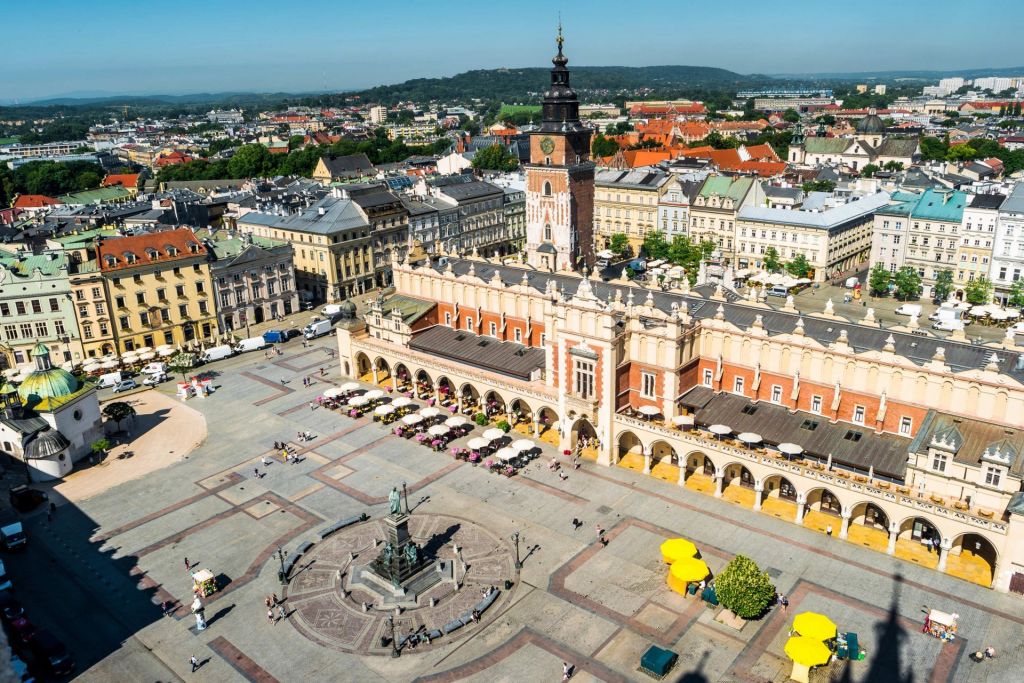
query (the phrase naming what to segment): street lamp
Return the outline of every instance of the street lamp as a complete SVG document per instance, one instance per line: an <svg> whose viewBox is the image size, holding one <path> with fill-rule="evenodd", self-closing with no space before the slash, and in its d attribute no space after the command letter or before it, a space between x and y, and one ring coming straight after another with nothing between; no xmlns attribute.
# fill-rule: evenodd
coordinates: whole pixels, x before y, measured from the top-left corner
<svg viewBox="0 0 1024 683"><path fill-rule="evenodd" d="M393 615L389 614L388 617L388 623L390 631L391 642L392 648L391 653L391 657L394 658L400 657L401 653L398 647L397 642Z"/></svg>
<svg viewBox="0 0 1024 683"><path fill-rule="evenodd" d="M515 546L515 568L517 571L522 569L522 562L520 558L519 545L520 535L518 531L516 531L512 534L511 538L514 542Z"/></svg>
<svg viewBox="0 0 1024 683"><path fill-rule="evenodd" d="M410 510L408 502L407 489L407 484L403 480L402 484L404 501L405 505L405 510L406 514L410 514Z"/></svg>
<svg viewBox="0 0 1024 683"><path fill-rule="evenodd" d="M281 585L287 585L288 581L284 566L284 558L285 560L284 552L281 546L278 546L276 553L274 555L279 561L279 566L278 577Z"/></svg>

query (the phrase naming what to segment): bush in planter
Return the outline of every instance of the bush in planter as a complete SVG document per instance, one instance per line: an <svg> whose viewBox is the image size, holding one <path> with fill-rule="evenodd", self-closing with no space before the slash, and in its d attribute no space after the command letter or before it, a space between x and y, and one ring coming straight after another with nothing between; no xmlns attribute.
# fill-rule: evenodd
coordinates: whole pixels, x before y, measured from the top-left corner
<svg viewBox="0 0 1024 683"><path fill-rule="evenodd" d="M511 425L505 420L501 420L496 423L496 427L502 430L503 432L508 433L511 429Z"/></svg>
<svg viewBox="0 0 1024 683"><path fill-rule="evenodd" d="M472 463L476 464L480 462L481 458L480 454L476 451L472 451L469 455L468 461Z"/></svg>
<svg viewBox="0 0 1024 683"><path fill-rule="evenodd" d="M720 603L742 619L751 619L761 616L775 600L776 592L768 574L764 572L750 559L738 554L715 579L715 589Z"/></svg>
<svg viewBox="0 0 1024 683"><path fill-rule="evenodd" d="M93 454L97 456L101 456L107 452L111 447L111 442L105 438L101 438L91 443L90 447Z"/></svg>
<svg viewBox="0 0 1024 683"><path fill-rule="evenodd" d="M484 426L488 424L488 418L486 414L481 412L474 415L474 422L479 426Z"/></svg>

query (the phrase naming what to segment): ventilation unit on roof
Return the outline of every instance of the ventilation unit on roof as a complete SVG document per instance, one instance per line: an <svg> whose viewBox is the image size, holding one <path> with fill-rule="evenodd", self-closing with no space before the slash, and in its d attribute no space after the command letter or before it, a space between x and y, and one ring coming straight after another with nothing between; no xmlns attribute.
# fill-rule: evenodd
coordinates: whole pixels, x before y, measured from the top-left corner
<svg viewBox="0 0 1024 683"><path fill-rule="evenodd" d="M457 334L455 338L456 341L461 341L465 339L465 335L463 334Z"/></svg>

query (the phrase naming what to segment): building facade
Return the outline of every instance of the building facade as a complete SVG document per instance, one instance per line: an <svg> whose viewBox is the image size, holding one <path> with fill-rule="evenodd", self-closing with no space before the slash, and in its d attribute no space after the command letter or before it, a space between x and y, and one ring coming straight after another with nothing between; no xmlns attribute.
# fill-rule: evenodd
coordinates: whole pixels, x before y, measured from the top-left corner
<svg viewBox="0 0 1024 683"><path fill-rule="evenodd" d="M183 228L133 236L101 239L96 245L96 259L79 263L71 278L71 286L85 357L93 358L164 345L195 347L202 342L212 342L220 333L215 308L207 249L191 231Z"/></svg>
<svg viewBox="0 0 1024 683"><path fill-rule="evenodd" d="M760 183L753 178L712 175L705 180L689 208L690 230L690 238L695 242L712 241L723 258L730 261L734 260L736 245L736 218L741 208L748 205L757 206L763 205L765 197Z"/></svg>
<svg viewBox="0 0 1024 683"><path fill-rule="evenodd" d="M1011 289L1024 273L1024 183L1018 183L999 207L996 232L993 248L991 278L994 285L995 300L1005 302L1009 296Z"/></svg>
<svg viewBox="0 0 1024 683"><path fill-rule="evenodd" d="M536 268L550 271L569 270L584 265L592 268L594 264L593 222L594 179L595 167L590 158L591 130L580 121L578 99L570 84L568 62L562 51L563 40L560 28L557 40L558 51L554 59L549 90L544 95L541 127L530 134L530 163L526 165L526 219L527 225L526 248L528 262Z"/></svg>
<svg viewBox="0 0 1024 683"><path fill-rule="evenodd" d="M1006 197L1000 194L980 194L973 196L965 208L963 214L960 239L954 259L955 266L953 283L956 291L962 293L957 296L963 300L963 289L969 283L982 277L989 278L992 268L993 245L995 240L999 209Z"/></svg>
<svg viewBox="0 0 1024 683"><path fill-rule="evenodd" d="M299 302L294 273L293 248L287 241L267 239L246 234L239 238L206 241L206 246L211 256L210 272L214 287L214 297L220 329L224 331L245 330L248 337L249 325L261 323L299 311Z"/></svg>
<svg viewBox="0 0 1024 683"><path fill-rule="evenodd" d="M396 265L397 297L418 302L421 326L403 325L401 316L368 316L365 329L337 331L341 374L391 385L395 377L413 378L424 392L443 404L471 412L486 404L497 416L559 449L573 450L583 441L583 454L603 465L627 467L817 529L834 526L838 537L893 555L920 557L919 564L1000 589L1024 591L1024 458L1024 434L1017 418L1024 409L1024 373L1015 359L1023 350L1010 335L997 345L971 345L961 335L944 338L880 328L869 309L861 322L838 317L826 306L821 314L728 299L709 286L678 294L603 283L600 297L586 278L519 268L478 259L453 259L443 267ZM937 542L939 553L917 555L925 538ZM730 435L757 431L752 445ZM726 437L711 433L710 425L725 425Z"/></svg>
<svg viewBox="0 0 1024 683"><path fill-rule="evenodd" d="M626 171L612 170L597 172L595 179L594 202L594 229L597 248L608 249L613 234L625 234L634 253L638 253L646 235L659 230L658 215L660 202L670 177L667 173L647 168L639 168Z"/></svg>
<svg viewBox="0 0 1024 683"><path fill-rule="evenodd" d="M457 206L458 226L456 233L447 235L443 241L445 252L467 254L475 249L482 253L493 254L497 252L504 255L513 251L513 241L506 228L504 217L505 202L502 188L485 181L475 180L471 182L448 185L437 189L438 198Z"/></svg>
<svg viewBox="0 0 1024 683"><path fill-rule="evenodd" d="M41 343L49 346L52 359L59 364L80 364L83 357L83 350L71 295L68 255L61 250L47 250L39 254L21 251L0 256L0 358L0 365L7 369L31 363L31 349Z"/></svg>

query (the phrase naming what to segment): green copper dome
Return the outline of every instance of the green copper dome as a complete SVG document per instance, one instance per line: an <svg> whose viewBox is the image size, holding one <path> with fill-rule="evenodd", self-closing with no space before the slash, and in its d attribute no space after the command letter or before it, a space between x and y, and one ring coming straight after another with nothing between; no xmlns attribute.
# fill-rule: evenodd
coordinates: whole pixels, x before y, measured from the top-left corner
<svg viewBox="0 0 1024 683"><path fill-rule="evenodd" d="M78 391L80 387L78 380L70 373L60 368L51 366L48 348L40 342L32 349L31 354L37 368L18 386L18 393L24 403L34 406L39 404L48 405L51 399L57 399L72 395Z"/></svg>

